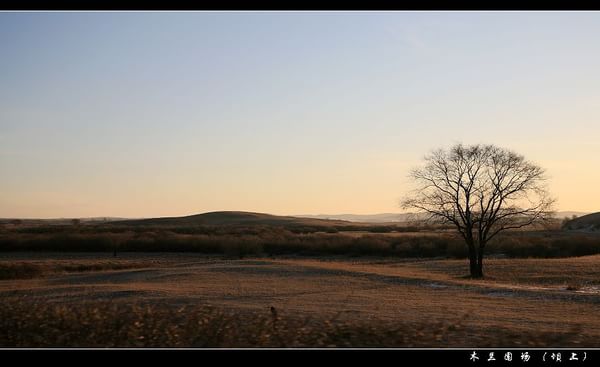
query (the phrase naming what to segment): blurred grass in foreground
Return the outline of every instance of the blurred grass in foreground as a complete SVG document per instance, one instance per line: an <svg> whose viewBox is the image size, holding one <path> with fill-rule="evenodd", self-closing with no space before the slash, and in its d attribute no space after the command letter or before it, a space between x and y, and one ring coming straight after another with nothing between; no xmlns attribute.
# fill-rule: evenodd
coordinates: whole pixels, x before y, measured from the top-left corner
<svg viewBox="0 0 600 367"><path fill-rule="evenodd" d="M4 299L0 311L0 347L284 347L566 347L570 346L583 347L598 346L598 341L579 334L579 330L565 330L550 334L532 331L510 330L500 327L493 329L479 327L465 316L449 321L422 323L402 323L377 320L346 321L333 318L311 318L297 315L287 316L285 310L270 310L267 305L264 312L242 311L233 312L204 305L191 305L181 306L132 302L127 303L103 301L67 305L32 301L24 297Z"/></svg>

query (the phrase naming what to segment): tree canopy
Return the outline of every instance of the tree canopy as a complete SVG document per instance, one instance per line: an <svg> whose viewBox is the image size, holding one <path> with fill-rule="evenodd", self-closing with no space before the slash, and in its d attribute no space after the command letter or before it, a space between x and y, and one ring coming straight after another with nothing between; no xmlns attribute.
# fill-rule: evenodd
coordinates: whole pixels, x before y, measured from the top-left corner
<svg viewBox="0 0 600 367"><path fill-rule="evenodd" d="M511 229L516 229L545 221L551 217L554 200L549 196L545 183L547 179L544 169L526 160L523 156L509 150L490 145L479 145L466 146L458 144L448 149L438 149L426 156L424 166L414 169L410 175L416 184L417 188L402 201L402 207L428 214L428 218L446 224L452 224L464 239L469 249L469 256L471 263L471 277L483 277L482 262L485 245L500 232Z"/></svg>

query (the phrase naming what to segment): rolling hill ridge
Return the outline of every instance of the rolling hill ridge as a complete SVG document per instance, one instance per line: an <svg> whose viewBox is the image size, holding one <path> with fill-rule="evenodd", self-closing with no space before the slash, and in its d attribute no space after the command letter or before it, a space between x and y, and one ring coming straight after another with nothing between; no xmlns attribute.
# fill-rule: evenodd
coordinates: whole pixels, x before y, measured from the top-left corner
<svg viewBox="0 0 600 367"><path fill-rule="evenodd" d="M564 224L563 228L567 230L593 231L600 231L600 212L596 212L573 219L569 221Z"/></svg>
<svg viewBox="0 0 600 367"><path fill-rule="evenodd" d="M278 226L335 226L356 225L357 223L341 220L334 220L311 218L302 218L290 216L280 216L262 213L238 211L217 211L187 216L177 217L166 217L115 221L110 224L136 225L211 225L215 226L228 225L255 225Z"/></svg>

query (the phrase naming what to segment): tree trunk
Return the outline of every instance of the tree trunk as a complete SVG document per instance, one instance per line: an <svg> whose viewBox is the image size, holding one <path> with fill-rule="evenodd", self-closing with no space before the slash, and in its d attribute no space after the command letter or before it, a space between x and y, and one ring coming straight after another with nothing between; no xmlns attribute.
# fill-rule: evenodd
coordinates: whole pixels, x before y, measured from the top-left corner
<svg viewBox="0 0 600 367"><path fill-rule="evenodd" d="M483 278L483 260L484 246L480 245L478 250L476 267L477 267L475 276L472 277L476 278Z"/></svg>
<svg viewBox="0 0 600 367"><path fill-rule="evenodd" d="M472 242L467 242L469 253L470 272L470 276L473 278L477 277L478 271L478 264L477 259L478 259L475 246Z"/></svg>

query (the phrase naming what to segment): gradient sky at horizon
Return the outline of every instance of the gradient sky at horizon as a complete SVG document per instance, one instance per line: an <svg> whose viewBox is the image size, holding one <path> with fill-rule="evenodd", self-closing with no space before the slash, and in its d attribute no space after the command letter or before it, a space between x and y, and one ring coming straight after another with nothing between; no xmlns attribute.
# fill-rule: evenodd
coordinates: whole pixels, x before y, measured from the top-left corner
<svg viewBox="0 0 600 367"><path fill-rule="evenodd" d="M600 211L600 41L600 12L58 12L2 12L0 20L0 217L40 218L109 216L140 217L183 215L216 210L244 210L277 214L372 213L401 211L397 202L410 187L407 174L429 150L454 144L491 143L517 151L548 170L550 192L558 199L557 210Z"/></svg>

